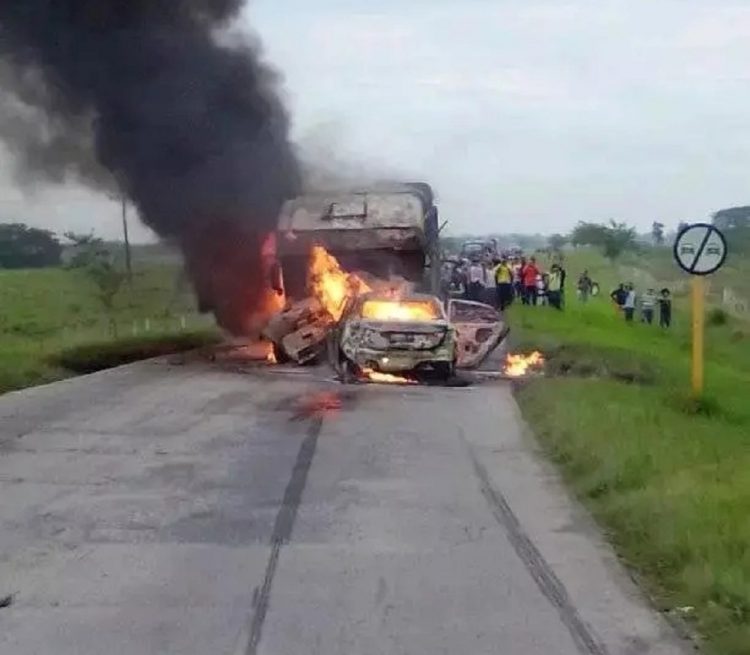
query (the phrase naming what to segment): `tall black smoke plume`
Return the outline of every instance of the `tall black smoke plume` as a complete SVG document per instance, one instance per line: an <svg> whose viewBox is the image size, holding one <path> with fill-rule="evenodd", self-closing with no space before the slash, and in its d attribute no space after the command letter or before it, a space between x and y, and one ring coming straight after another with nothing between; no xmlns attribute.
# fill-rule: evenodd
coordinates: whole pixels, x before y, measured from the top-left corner
<svg viewBox="0 0 750 655"><path fill-rule="evenodd" d="M93 187L115 186L132 200L144 221L162 237L180 244L202 305L215 311L222 325L237 333L245 330L247 317L263 302L261 251L265 235L272 231L281 202L295 193L299 182L298 164L287 138L288 120L275 90L276 76L260 62L254 45L231 40L222 32L241 11L245 0L0 0L0 133L21 164L21 174L63 180L73 175Z"/></svg>

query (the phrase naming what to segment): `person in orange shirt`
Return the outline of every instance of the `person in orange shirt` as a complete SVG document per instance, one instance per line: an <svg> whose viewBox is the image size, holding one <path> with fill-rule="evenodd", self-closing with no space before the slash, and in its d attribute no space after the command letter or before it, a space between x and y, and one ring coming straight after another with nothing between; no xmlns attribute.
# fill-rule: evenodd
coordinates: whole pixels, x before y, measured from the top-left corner
<svg viewBox="0 0 750 655"><path fill-rule="evenodd" d="M536 304L537 278L541 273L541 271L537 265L535 257L531 257L523 268L521 272L522 281L524 289L523 300L523 304L530 305Z"/></svg>

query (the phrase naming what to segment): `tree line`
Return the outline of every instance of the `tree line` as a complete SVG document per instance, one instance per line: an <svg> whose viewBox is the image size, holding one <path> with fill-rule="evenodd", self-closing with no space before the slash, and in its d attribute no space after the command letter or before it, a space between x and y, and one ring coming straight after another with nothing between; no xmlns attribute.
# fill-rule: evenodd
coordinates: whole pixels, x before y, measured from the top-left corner
<svg viewBox="0 0 750 655"><path fill-rule="evenodd" d="M636 250L638 246L638 236L635 228L614 220L604 223L580 221L569 235L554 234L549 237L548 244L552 250L559 251L567 244L577 247L582 246L590 246L600 248L605 256L612 261L628 250Z"/></svg>
<svg viewBox="0 0 750 655"><path fill-rule="evenodd" d="M548 239L548 248L558 251L568 244L575 246L590 246L600 248L605 256L612 261L625 252L638 250L641 244L636 229L622 222L612 220L602 223L580 221L569 235L553 234ZM711 222L723 232L732 251L742 254L750 254L750 205L721 210L712 216ZM650 235L651 242L658 247L667 245L666 224L659 221L653 221ZM680 222L677 227L676 235L690 224L687 222Z"/></svg>
<svg viewBox="0 0 750 655"><path fill-rule="evenodd" d="M42 268L60 266L62 262L63 247L55 234L47 230L30 227L21 223L11 223L9 224L0 224L0 269Z"/></svg>

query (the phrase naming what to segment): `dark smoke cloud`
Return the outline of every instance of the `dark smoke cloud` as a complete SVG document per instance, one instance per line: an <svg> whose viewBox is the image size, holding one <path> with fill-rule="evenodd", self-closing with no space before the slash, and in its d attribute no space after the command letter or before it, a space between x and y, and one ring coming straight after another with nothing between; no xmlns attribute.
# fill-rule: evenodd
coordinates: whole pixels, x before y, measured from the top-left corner
<svg viewBox="0 0 750 655"><path fill-rule="evenodd" d="M241 11L244 0L0 0L0 135L16 156L22 177L62 181L72 176L97 189L119 189L135 203L143 220L161 236L181 245L204 308L214 309L222 324L236 332L244 331L246 318L259 303L262 294L260 249L263 236L272 229L282 201L296 193L301 175L288 138L288 120L277 94L276 76L259 61L257 46L221 38L221 33Z"/></svg>

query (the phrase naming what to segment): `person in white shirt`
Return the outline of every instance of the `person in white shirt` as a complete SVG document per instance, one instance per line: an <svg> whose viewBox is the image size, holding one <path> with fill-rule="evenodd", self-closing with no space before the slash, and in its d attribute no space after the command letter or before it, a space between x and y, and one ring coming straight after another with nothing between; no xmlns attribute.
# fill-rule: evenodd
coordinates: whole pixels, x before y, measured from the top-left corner
<svg viewBox="0 0 750 655"><path fill-rule="evenodd" d="M485 275L483 266L477 259L469 264L468 276L469 282L467 291L468 299L475 301L481 301L483 292Z"/></svg>
<svg viewBox="0 0 750 655"><path fill-rule="evenodd" d="M545 306L548 304L547 283L546 276L542 274L538 274L536 278L536 300L535 304L541 306Z"/></svg>
<svg viewBox="0 0 750 655"><path fill-rule="evenodd" d="M626 322L632 322L636 306L636 294L633 283L629 283L626 287L627 293L623 307Z"/></svg>
<svg viewBox="0 0 750 655"><path fill-rule="evenodd" d="M649 288L641 299L641 308L642 322L649 324L652 324L654 318L655 308L657 301L656 293L653 288Z"/></svg>
<svg viewBox="0 0 750 655"><path fill-rule="evenodd" d="M492 261L487 261L484 265L484 281L482 302L494 306L496 303L496 288L495 269Z"/></svg>

